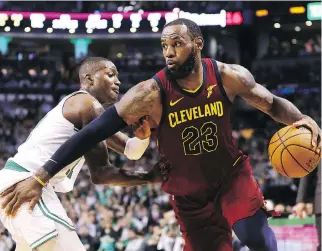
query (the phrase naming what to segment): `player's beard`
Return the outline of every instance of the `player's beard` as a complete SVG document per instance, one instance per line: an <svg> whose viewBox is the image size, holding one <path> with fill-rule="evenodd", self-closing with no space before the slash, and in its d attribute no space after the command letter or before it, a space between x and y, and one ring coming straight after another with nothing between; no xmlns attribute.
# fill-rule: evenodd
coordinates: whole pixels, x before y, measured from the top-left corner
<svg viewBox="0 0 322 251"><path fill-rule="evenodd" d="M166 74L168 78L177 79L182 79L186 77L193 72L195 65L196 61L196 57L193 48L189 56L183 64L179 66L172 69L170 69L166 68Z"/></svg>

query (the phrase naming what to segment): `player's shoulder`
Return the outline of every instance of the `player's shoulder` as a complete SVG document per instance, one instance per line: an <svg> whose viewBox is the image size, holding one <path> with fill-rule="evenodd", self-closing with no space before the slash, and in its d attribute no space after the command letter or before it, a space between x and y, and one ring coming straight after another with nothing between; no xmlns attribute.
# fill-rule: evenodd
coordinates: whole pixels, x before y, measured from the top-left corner
<svg viewBox="0 0 322 251"><path fill-rule="evenodd" d="M78 93L75 93L77 94L71 96L65 101L64 106L65 107L70 107L79 110L84 110L91 106L98 103L99 104L100 104L97 99L88 93L82 92Z"/></svg>
<svg viewBox="0 0 322 251"><path fill-rule="evenodd" d="M153 77L147 80L141 82L135 86L136 92L145 93L150 93L159 92L160 90L160 86L158 80L159 79L154 76Z"/></svg>
<svg viewBox="0 0 322 251"><path fill-rule="evenodd" d="M229 64L213 59L209 58L205 59L211 61L211 65L212 64L214 69L216 73L217 74L222 78L232 75L234 70L243 68L245 68L237 64Z"/></svg>
<svg viewBox="0 0 322 251"><path fill-rule="evenodd" d="M206 63L207 64L209 64L213 66L214 67L215 67L219 68L224 66L226 64L224 63L212 58L202 58L202 61Z"/></svg>
<svg viewBox="0 0 322 251"><path fill-rule="evenodd" d="M164 68L157 72L152 78L153 79L159 84L163 82L167 81L166 71L166 67L164 67Z"/></svg>
<svg viewBox="0 0 322 251"><path fill-rule="evenodd" d="M222 78L228 77L234 78L238 77L239 79L245 77L249 78L253 78L253 77L249 70L243 66L239 64L229 64L217 61L218 69L218 71L220 75ZM253 82L252 80L251 82Z"/></svg>
<svg viewBox="0 0 322 251"><path fill-rule="evenodd" d="M83 122L86 121L90 121L94 119L101 114L104 110L103 106L99 103L97 99L88 93L77 93L77 95L74 95L68 98L65 102L63 108L63 116L68 120L74 124L77 128L81 128L83 126Z"/></svg>

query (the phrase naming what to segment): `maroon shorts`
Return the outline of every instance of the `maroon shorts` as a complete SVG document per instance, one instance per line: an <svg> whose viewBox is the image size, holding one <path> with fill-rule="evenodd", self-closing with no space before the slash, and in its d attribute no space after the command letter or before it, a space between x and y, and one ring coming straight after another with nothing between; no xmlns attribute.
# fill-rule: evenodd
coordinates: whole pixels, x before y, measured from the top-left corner
<svg viewBox="0 0 322 251"><path fill-rule="evenodd" d="M261 191L252 175L252 169L248 159L235 167L240 169L222 189L218 188L217 191L201 192L192 196L171 196L170 200L176 215L182 233L186 243L184 251L232 251L232 225L239 220L254 215L260 208L264 207L264 199Z"/></svg>

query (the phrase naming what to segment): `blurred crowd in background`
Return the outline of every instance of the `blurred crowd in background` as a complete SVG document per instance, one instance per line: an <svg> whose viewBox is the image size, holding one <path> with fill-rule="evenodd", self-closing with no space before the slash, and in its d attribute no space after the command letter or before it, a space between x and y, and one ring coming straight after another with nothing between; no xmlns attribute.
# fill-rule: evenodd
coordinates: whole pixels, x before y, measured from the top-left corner
<svg viewBox="0 0 322 251"><path fill-rule="evenodd" d="M44 115L53 108L62 97L78 88L78 68L85 56L103 56L113 60L119 71L123 92L140 81L147 79L165 66L158 39L147 42L140 40L115 41L109 46L109 52L103 54L96 49L106 41L90 45L88 55L78 58L73 57L73 51L61 53L66 48L72 48L70 44L58 42L49 44L19 39L15 39L10 43L8 53L0 55L0 169L10 157L14 155L18 146L24 142L30 132ZM161 191L160 184L127 188L117 187L95 186L91 183L87 169L84 167L72 192L60 195L61 200L74 224L85 247L90 251L182 251L184 242L169 202L169 196ZM321 35L313 31L298 33L295 39L294 32L280 32L274 31L266 36L266 49L255 55L249 67L256 80L276 94L284 97L293 102L303 113L312 117L321 125L321 58ZM272 135L283 125L279 125L266 115L251 108L238 98L232 114L233 135L242 151L250 156L254 175L260 186L266 199L266 208L282 211L282 217L295 218L294 209L296 195L298 187L298 180L283 177L273 169L268 159L267 146ZM132 6L132 11L143 10L168 10L174 7L183 7L187 10L216 12L224 8L233 10L243 8L250 3L244 2L179 2L177 6L173 1L161 2L106 2L100 3L76 1L77 2L35 2L31 3L0 2L0 9L7 10L35 11L49 8L51 11L90 12L97 10L124 11L125 6ZM119 167L123 165L134 166L152 166L159 158L155 141L153 139L144 155L139 161L131 161L111 151L110 156L112 163ZM231 48L219 37L214 58L227 63L241 63L243 59L231 54ZM14 251L14 243L0 222L0 251ZM233 243L235 251L247 250L235 237ZM312 203L306 203L306 216L312 216ZM126 134L133 136L131 130L127 129ZM205 57L213 55L206 50Z"/></svg>

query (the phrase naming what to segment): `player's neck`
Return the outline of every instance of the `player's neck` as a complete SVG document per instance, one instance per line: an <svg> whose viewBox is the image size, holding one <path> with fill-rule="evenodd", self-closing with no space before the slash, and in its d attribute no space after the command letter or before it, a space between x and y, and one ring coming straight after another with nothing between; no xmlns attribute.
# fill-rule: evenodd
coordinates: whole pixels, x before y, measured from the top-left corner
<svg viewBox="0 0 322 251"><path fill-rule="evenodd" d="M78 90L81 91L85 91L92 95L90 91L91 90L86 89L88 88L82 87Z"/></svg>
<svg viewBox="0 0 322 251"><path fill-rule="evenodd" d="M183 89L188 90L194 90L201 86L203 82L203 68L201 62L200 64L196 64L196 66L192 73L187 76L186 78L177 80L178 85Z"/></svg>
<svg viewBox="0 0 322 251"><path fill-rule="evenodd" d="M94 97L96 99L102 104L104 102L99 101L99 99L97 95L94 94L96 93L93 93L90 89L83 87L82 87L78 90L83 91L85 91L90 95Z"/></svg>

